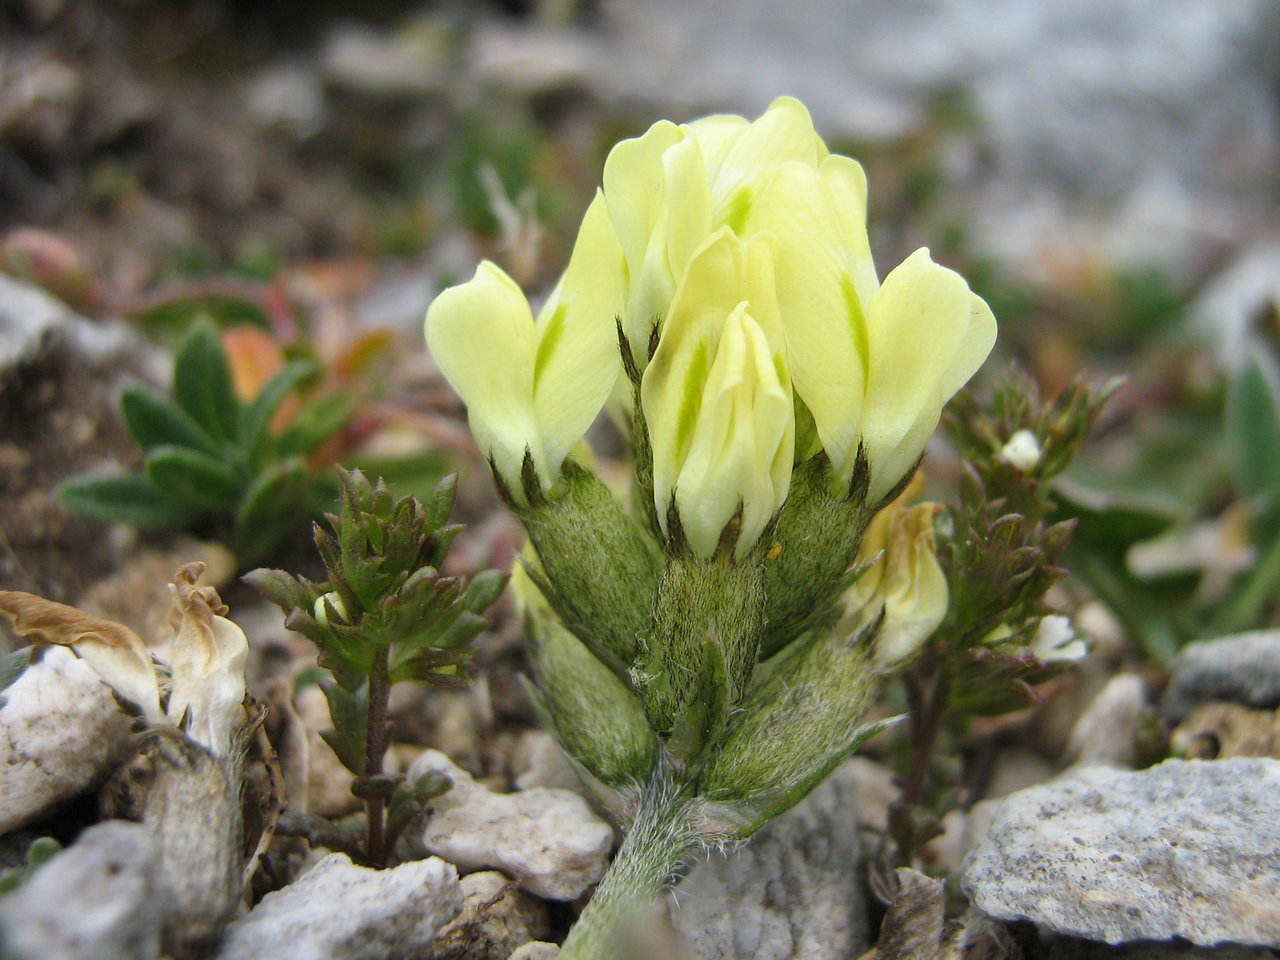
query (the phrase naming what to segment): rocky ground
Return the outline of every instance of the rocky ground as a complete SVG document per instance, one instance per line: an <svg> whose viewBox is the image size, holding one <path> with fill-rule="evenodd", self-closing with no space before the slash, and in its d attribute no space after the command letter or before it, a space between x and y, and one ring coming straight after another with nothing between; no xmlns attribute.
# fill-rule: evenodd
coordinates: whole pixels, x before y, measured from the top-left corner
<svg viewBox="0 0 1280 960"><path fill-rule="evenodd" d="M921 242L971 277L1001 319L1000 365L1018 359L1051 394L1079 370L1129 376L1060 498L1082 520L1059 603L1093 639L1089 656L1038 691L1038 705L953 731L961 800L911 870L883 872L883 836L904 746L884 735L745 848L692 862L676 892L654 908L647 955L725 958L1267 957L1280 947L1280 589L1253 575L1277 560L1254 520L1265 513L1267 471L1239 452L1280 444L1280 424L1244 415L1242 369L1280 347L1279 16L1265 0L1094 0L1057 8L1015 0L873 4L596 3L364 4L358 16L341 5L22 0L0 13L0 588L38 594L129 625L151 643L166 637L167 581L181 562L201 560L251 642L250 693L268 706L264 744L249 752L247 810L280 793L290 810L344 822L357 812L348 774L318 733L332 722L318 689L298 680L315 669L315 650L244 584L216 525L156 534L75 515L55 491L73 473L136 468L140 455L119 417L118 393L128 383L168 389L175 341L196 317L254 324L291 349L303 349L361 403L327 456L385 473L399 491L424 495L446 470L461 472L455 573L507 566L519 542L421 338L421 318L433 293L489 255L532 289L556 275L608 146L662 115L681 119L719 108L754 114L782 91L805 98L832 146L864 159L872 186L873 241L887 265ZM407 833L391 870L374 871L302 838L277 838L211 957L548 959L608 863L617 835L537 721L517 679L526 666L509 600L479 643L469 688L393 691L393 770L446 775L454 784ZM22 872L45 836L66 848L0 901L1 956L156 958L174 895L142 826L100 816L97 789L136 749L128 715L84 663L52 647L4 692L0 713L0 865ZM304 523L269 564L319 576ZM267 786L270 750L278 753L280 790Z"/></svg>

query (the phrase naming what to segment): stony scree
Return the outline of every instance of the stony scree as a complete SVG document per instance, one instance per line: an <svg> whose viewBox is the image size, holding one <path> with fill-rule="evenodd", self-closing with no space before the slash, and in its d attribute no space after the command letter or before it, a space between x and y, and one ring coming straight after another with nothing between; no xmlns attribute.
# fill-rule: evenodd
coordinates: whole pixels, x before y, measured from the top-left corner
<svg viewBox="0 0 1280 960"><path fill-rule="evenodd" d="M698 863L670 897L668 915L689 960L734 960L741 957L769 960L833 960L860 955L869 945L862 886L862 861L854 801L859 789L859 765L844 765L790 812L763 828L749 843L726 854L711 853Z"/></svg>
<svg viewBox="0 0 1280 960"><path fill-rule="evenodd" d="M492 866L512 876L528 892L552 900L573 900L602 878L613 839L612 829L592 811L584 799L566 790L537 788L510 794L497 794L487 789L437 750L426 750L411 766L407 777L410 783L434 770L447 775L454 785L431 803L427 825L421 837L425 848L466 870Z"/></svg>
<svg viewBox="0 0 1280 960"><path fill-rule="evenodd" d="M76 843L41 867L18 891L0 901L0 923L4 936L4 947L18 957L46 960L154 960L159 954L162 915L168 902L164 887L156 882L152 868L154 852L146 826L111 819L85 830Z"/></svg>
<svg viewBox="0 0 1280 960"><path fill-rule="evenodd" d="M1280 761L1252 757L1212 761L1172 760L1137 773L1096 766L1075 771L1071 776L1010 795L997 810L989 834L966 861L962 883L974 906L993 918L1008 921L1029 920L1056 933L1111 943L1179 938L1201 946L1229 943L1260 946L1280 945L1280 815Z"/></svg>
<svg viewBox="0 0 1280 960"><path fill-rule="evenodd" d="M522 891L504 875L495 871L482 871L464 876L460 882L464 900L461 912L438 932L431 954L432 960L506 960L515 949L549 933L546 904Z"/></svg>
<svg viewBox="0 0 1280 960"><path fill-rule="evenodd" d="M1198 705L1213 702L1231 702L1258 709L1280 708L1280 630L1259 630L1190 644L1182 648L1170 666L1171 678L1162 699L1161 712L1173 723L1181 721Z"/></svg>
<svg viewBox="0 0 1280 960"><path fill-rule="evenodd" d="M542 941L532 941L518 947L510 955L508 960L554 960L559 956L560 948L555 944Z"/></svg>
<svg viewBox="0 0 1280 960"><path fill-rule="evenodd" d="M77 795L104 778L127 754L130 742L130 722L96 672L64 647L46 647L40 660L28 666L20 677L3 692L4 703L0 708L0 798L0 832L6 832L39 818L56 804Z"/></svg>
<svg viewBox="0 0 1280 960"><path fill-rule="evenodd" d="M267 956L277 960L402 960L427 955L437 931L457 915L463 902L455 867L437 858L407 862L382 872L353 864L343 853L328 855L293 884L264 898L252 911L229 927L216 960L258 960Z"/></svg>

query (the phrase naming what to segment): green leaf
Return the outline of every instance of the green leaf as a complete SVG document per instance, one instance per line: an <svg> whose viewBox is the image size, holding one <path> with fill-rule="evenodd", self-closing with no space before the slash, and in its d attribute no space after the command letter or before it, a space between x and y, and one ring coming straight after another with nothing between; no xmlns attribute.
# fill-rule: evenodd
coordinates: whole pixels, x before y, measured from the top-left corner
<svg viewBox="0 0 1280 960"><path fill-rule="evenodd" d="M0 691L6 689L16 681L26 669L30 658L31 647L24 647L0 658Z"/></svg>
<svg viewBox="0 0 1280 960"><path fill-rule="evenodd" d="M146 475L151 484L170 499L210 510L225 511L234 506L240 498L243 485L235 470L224 461L189 448L166 445L152 449L145 461Z"/></svg>
<svg viewBox="0 0 1280 960"><path fill-rule="evenodd" d="M28 848L25 865L11 868L0 872L0 895L8 894L22 886L34 873L54 856L62 850L61 845L51 837L39 837ZM6 955L0 953L0 958Z"/></svg>
<svg viewBox="0 0 1280 960"><path fill-rule="evenodd" d="M235 395L228 359L216 327L211 322L200 322L181 344L175 363L174 380L174 394L179 406L218 442L235 442L238 436L240 404Z"/></svg>
<svg viewBox="0 0 1280 960"><path fill-rule="evenodd" d="M256 459L260 457L269 439L268 429L272 418L284 398L315 370L315 365L305 361L293 361L281 369L264 387L250 405L243 410L240 432L242 445Z"/></svg>
<svg viewBox="0 0 1280 960"><path fill-rule="evenodd" d="M190 448L216 456L222 455L217 443L189 414L172 402L139 388L126 388L121 395L121 409L129 430L145 452L163 444Z"/></svg>
<svg viewBox="0 0 1280 960"><path fill-rule="evenodd" d="M241 579L252 586L287 613L295 608L310 614L314 599L311 593L303 583L285 571L277 569L257 568L245 574Z"/></svg>
<svg viewBox="0 0 1280 960"><path fill-rule="evenodd" d="M475 575L467 588L464 601L467 610L479 614L496 602L509 580L509 574L504 571L494 570L485 570Z"/></svg>
<svg viewBox="0 0 1280 960"><path fill-rule="evenodd" d="M7 689L22 675L29 663L31 647L24 647L0 658L0 691ZM0 709L5 704L6 698L0 693Z"/></svg>
<svg viewBox="0 0 1280 960"><path fill-rule="evenodd" d="M367 687L362 687L358 693L353 693L336 684L323 684L322 688L327 700L334 729L322 732L321 736L335 752L344 766L358 777L363 776L365 771L365 756L364 751L367 726Z"/></svg>
<svg viewBox="0 0 1280 960"><path fill-rule="evenodd" d="M261 473L244 496L235 518L234 549L242 562L249 563L267 554L301 522L310 483L304 464L299 458L291 458Z"/></svg>
<svg viewBox="0 0 1280 960"><path fill-rule="evenodd" d="M193 505L172 501L155 488L143 474L82 476L70 479L59 488L59 496L70 507L80 513L103 521L128 524L145 529L184 527L197 519L204 513Z"/></svg>
<svg viewBox="0 0 1280 960"><path fill-rule="evenodd" d="M1270 357L1260 351L1253 351L1242 369L1229 381L1226 414L1227 432L1239 486L1243 495L1253 503L1255 516L1273 513L1280 495L1280 399L1280 375Z"/></svg>
<svg viewBox="0 0 1280 960"><path fill-rule="evenodd" d="M349 422L358 404L358 399L353 394L341 393L319 400L302 410L297 419L282 432L278 441L278 448L282 456L311 453Z"/></svg>

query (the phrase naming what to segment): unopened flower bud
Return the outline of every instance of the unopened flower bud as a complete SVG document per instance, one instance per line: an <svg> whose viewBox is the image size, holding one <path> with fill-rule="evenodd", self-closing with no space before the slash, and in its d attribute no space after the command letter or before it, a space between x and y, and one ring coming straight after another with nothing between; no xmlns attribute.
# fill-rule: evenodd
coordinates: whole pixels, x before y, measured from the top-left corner
<svg viewBox="0 0 1280 960"><path fill-rule="evenodd" d="M349 616L345 603L338 591L330 591L317 598L313 607L313 615L317 622L328 627L330 623L328 610L331 606L341 620L346 621Z"/></svg>

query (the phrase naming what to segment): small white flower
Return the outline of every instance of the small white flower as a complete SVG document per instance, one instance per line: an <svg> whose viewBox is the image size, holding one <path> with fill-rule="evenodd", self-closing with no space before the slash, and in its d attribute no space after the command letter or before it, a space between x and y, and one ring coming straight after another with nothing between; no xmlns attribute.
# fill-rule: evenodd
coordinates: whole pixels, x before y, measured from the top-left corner
<svg viewBox="0 0 1280 960"><path fill-rule="evenodd" d="M1084 640L1079 637L1069 618L1061 615L1050 615L1041 619L1028 647L1039 659L1048 664L1080 660L1087 654L1088 648Z"/></svg>
<svg viewBox="0 0 1280 960"><path fill-rule="evenodd" d="M1023 428L1017 431L1001 449L1000 455L1014 466L1025 472L1032 470L1039 462L1042 451L1037 438L1031 430Z"/></svg>

